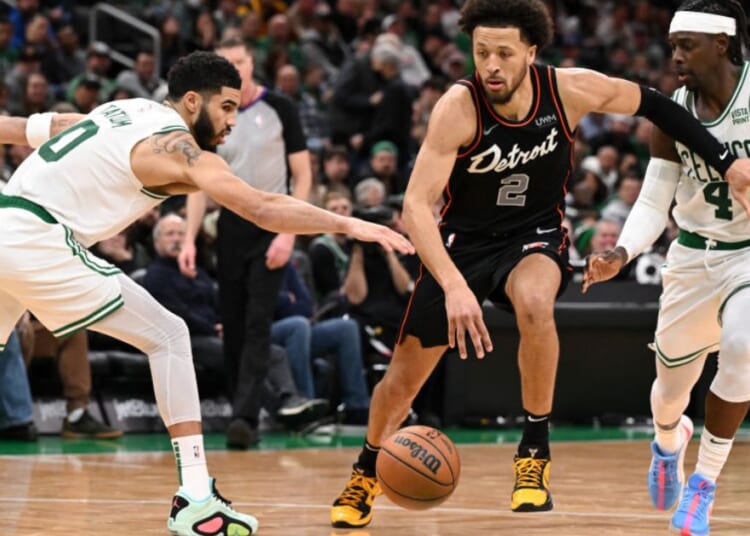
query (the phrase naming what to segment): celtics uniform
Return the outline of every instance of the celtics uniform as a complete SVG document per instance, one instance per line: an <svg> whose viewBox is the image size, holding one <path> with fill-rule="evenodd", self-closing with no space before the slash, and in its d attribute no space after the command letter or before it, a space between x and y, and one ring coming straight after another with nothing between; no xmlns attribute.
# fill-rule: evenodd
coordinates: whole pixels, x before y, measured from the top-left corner
<svg viewBox="0 0 750 536"><path fill-rule="evenodd" d="M129 99L105 104L95 109L81 121L44 143L27 158L14 174L0 197L0 351L21 313L28 309L57 336L64 336L95 323L123 305L117 278L118 269L91 254L86 248L99 241L115 235L144 213L162 201L166 197L145 189L131 169L130 159L134 145L155 133L188 129L177 112L160 104L144 99Z"/></svg>
<svg viewBox="0 0 750 536"><path fill-rule="evenodd" d="M669 367L679 366L718 348L721 334L721 314L726 302L733 294L750 285L750 222L742 206L731 196L728 183L699 156L680 143L675 144L681 160L682 170L675 197L676 205L672 213L681 233L671 246L662 275L664 286L656 335L657 353L662 363ZM714 119L702 123L725 147L727 152L742 159L750 156L750 63L743 66L738 84L726 108ZM683 87L672 98L695 115L695 95Z"/></svg>

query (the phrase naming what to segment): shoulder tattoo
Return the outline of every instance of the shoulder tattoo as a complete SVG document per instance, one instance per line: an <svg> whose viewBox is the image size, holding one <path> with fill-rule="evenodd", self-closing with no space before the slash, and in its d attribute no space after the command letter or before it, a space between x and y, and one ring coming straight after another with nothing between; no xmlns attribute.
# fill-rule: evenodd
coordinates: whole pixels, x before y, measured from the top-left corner
<svg viewBox="0 0 750 536"><path fill-rule="evenodd" d="M193 137L190 133L182 131L174 131L166 133L158 133L153 135L150 139L150 143L155 154L168 153L181 153L186 159L188 166L193 166L196 161L200 156L202 152L196 144Z"/></svg>

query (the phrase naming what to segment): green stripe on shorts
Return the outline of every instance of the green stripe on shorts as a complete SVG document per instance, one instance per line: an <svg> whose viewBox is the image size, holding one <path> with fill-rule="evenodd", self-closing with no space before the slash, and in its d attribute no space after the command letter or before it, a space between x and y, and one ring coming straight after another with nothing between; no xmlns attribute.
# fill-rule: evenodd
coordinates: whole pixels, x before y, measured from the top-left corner
<svg viewBox="0 0 750 536"><path fill-rule="evenodd" d="M695 352L676 358L669 358L662 352L657 343L655 343L656 355L660 362L667 368L673 368L685 365L693 361L711 349L711 348L718 347L718 343L713 344Z"/></svg>
<svg viewBox="0 0 750 536"><path fill-rule="evenodd" d="M52 334L57 337L64 337L70 335L75 332L86 328L111 314L124 305L124 301L121 295L118 296L106 304L85 317L76 321L72 322L53 331Z"/></svg>

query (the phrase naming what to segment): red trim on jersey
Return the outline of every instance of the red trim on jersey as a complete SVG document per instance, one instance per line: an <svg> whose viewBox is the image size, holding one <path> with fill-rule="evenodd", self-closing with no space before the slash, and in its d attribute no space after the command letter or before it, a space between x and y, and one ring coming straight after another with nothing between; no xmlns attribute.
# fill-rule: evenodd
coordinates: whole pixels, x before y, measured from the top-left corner
<svg viewBox="0 0 750 536"><path fill-rule="evenodd" d="M553 79L553 71L551 66L547 66L549 83L553 102L556 109L565 135L570 143L575 140L569 129L567 119L563 111L562 105L559 101L556 87L556 83Z"/></svg>
<svg viewBox="0 0 750 536"><path fill-rule="evenodd" d="M419 270L419 274L415 283L404 314L399 332L399 335L397 340L397 344L402 344L404 335L404 330L407 319L409 315L414 298L418 285L423 277L424 271L424 264L420 262Z"/></svg>
<svg viewBox="0 0 750 536"><path fill-rule="evenodd" d="M457 158L463 158L474 150L478 145L482 138L482 128L483 130L482 115L479 106L479 102L476 88L473 83L466 80L459 80L458 83L467 87L471 90L473 102L474 104L477 123L476 124L477 128L474 139L466 150L458 154L457 153Z"/></svg>
<svg viewBox="0 0 750 536"><path fill-rule="evenodd" d="M567 195L568 191L567 187L574 164L574 154L575 142L571 139L570 146L570 166L565 179L563 183L563 199ZM568 240L568 235L569 234L565 233L559 249L557 253L561 254ZM561 229L563 228L562 224L565 217L565 215L559 204L556 209L560 217L560 225Z"/></svg>
<svg viewBox="0 0 750 536"><path fill-rule="evenodd" d="M482 96L485 104L491 115L503 126L514 128L526 126L535 118L541 103L540 77L538 72L536 66L532 64L530 70L533 74L535 78L536 98L533 110L526 118L523 122L510 122L509 120L501 118L495 111L492 105L490 104L484 91L482 91ZM481 82L478 77L478 75L475 71L475 79L477 84L481 86Z"/></svg>

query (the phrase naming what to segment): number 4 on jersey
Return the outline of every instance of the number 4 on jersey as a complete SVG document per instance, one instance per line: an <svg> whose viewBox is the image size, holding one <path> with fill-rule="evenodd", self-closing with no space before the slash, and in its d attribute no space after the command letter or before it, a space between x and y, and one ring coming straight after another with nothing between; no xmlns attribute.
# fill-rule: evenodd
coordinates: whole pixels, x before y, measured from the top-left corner
<svg viewBox="0 0 750 536"><path fill-rule="evenodd" d="M733 215L732 210L732 202L729 190L729 184L726 182L713 182L708 184L703 188L704 198L706 202L716 207L715 216L717 219L732 220Z"/></svg>

